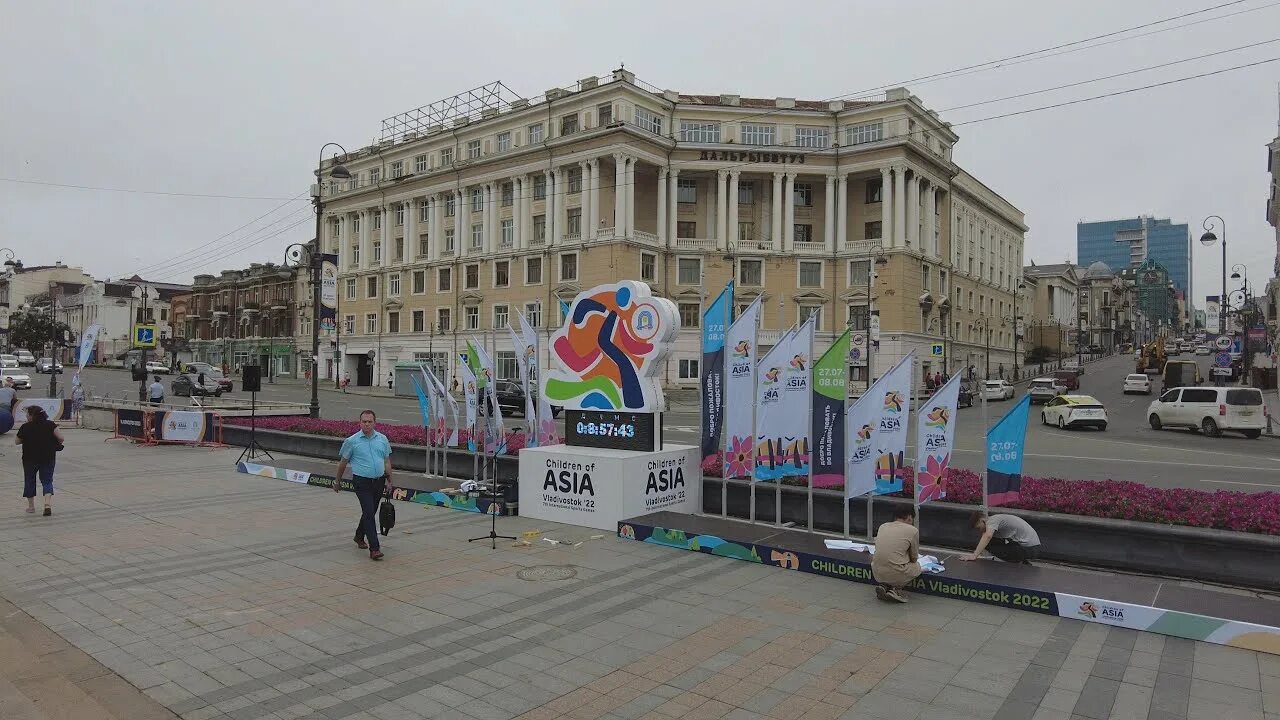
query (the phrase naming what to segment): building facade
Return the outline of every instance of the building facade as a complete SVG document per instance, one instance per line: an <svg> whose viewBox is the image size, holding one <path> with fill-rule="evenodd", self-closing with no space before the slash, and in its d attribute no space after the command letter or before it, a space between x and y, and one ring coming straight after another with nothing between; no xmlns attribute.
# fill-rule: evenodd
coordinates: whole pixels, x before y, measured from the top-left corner
<svg viewBox="0 0 1280 720"><path fill-rule="evenodd" d="M561 321L559 303L594 285L619 279L640 279L679 305L683 330L669 358L664 380L671 385L698 383L701 309L732 279L738 311L759 297L763 304L761 345L770 347L785 329L818 315L818 353L847 325L865 331L877 315L881 334L872 372L877 376L914 348L922 371L955 371L974 364L985 350L983 326L989 326L997 362L1012 365L1015 301L1025 229L1022 212L952 162L956 133L903 88L872 102L825 102L684 94L647 87L629 71L617 70L608 78L585 78L570 89L552 89L536 100L495 101L464 115L438 112L439 103L390 120L393 131L377 144L338 158L353 176L349 182L321 178L324 250L339 257L338 372L349 372L357 384L381 383L397 362L430 362L445 369L470 338L490 346L499 376L514 376L516 365L506 327L521 312L546 337ZM852 383L866 381L865 352L849 368ZM930 353L941 341L949 360Z"/></svg>
<svg viewBox="0 0 1280 720"><path fill-rule="evenodd" d="M1075 330L1079 321L1079 269L1071 263L1047 265L1030 265L1023 268L1024 289L1022 293L1021 313L1024 318L1025 334L1023 340L1023 353L1031 353L1038 348L1037 357L1058 358L1076 353L1077 334Z"/></svg>
<svg viewBox="0 0 1280 720"><path fill-rule="evenodd" d="M145 280L136 275L124 280L92 280L80 287L78 292L63 295L56 303L58 316L79 336L92 324L101 325L93 357L95 363L121 364L132 350L131 332L134 324L146 322L156 325L158 342L163 345L172 339L175 329L172 313L172 301L189 291L189 286ZM146 295L145 311L142 299L144 291ZM70 348L69 353L78 352L78 348Z"/></svg>
<svg viewBox="0 0 1280 720"><path fill-rule="evenodd" d="M297 298L306 292L306 273L291 267L254 263L248 269L223 271L219 276L204 274L196 276L185 312L185 346L191 360L205 362L237 373L244 365L256 364L261 367L264 381L297 376L310 353L309 303L299 306ZM300 343L300 335L308 339Z"/></svg>
<svg viewBox="0 0 1280 720"><path fill-rule="evenodd" d="M1191 263L1191 236L1188 224L1177 224L1168 219L1158 219L1146 215L1130 219L1077 223L1077 261L1083 268L1101 260L1114 272L1141 265L1146 259L1152 259L1166 269L1176 289L1185 298L1193 298ZM1190 326L1191 314L1178 320L1177 326Z"/></svg>

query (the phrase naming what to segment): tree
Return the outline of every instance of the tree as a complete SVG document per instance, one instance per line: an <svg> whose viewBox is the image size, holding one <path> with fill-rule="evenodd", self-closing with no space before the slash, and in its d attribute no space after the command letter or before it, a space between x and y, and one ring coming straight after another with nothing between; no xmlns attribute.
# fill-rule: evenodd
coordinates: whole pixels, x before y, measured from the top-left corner
<svg viewBox="0 0 1280 720"><path fill-rule="evenodd" d="M70 335L70 329L67 324L56 320L47 314L39 312L26 312L13 315L10 320L9 336L11 347L26 349L38 355L48 343L64 344Z"/></svg>

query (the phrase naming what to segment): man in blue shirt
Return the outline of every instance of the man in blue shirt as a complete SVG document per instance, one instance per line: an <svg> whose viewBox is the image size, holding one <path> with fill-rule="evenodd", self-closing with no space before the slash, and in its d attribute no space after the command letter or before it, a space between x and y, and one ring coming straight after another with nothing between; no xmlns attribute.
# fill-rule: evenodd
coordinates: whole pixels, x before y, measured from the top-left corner
<svg viewBox="0 0 1280 720"><path fill-rule="evenodd" d="M375 429L377 415L371 410L365 410L359 415L361 430L346 439L341 447L336 478L333 489L338 492L347 467L351 466L354 489L361 506L361 517L355 533L354 540L360 549L370 548L370 558L374 560L382 559L375 517L381 496L391 488L392 467L390 457L392 450L387 437Z"/></svg>

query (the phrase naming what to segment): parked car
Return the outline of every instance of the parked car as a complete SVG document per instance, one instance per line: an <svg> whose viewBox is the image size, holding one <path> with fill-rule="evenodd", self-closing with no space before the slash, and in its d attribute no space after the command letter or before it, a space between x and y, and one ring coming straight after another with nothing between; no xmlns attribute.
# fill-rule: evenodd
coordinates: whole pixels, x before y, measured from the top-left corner
<svg viewBox="0 0 1280 720"><path fill-rule="evenodd" d="M1066 388L1057 382L1056 378L1048 377L1034 379L1030 381L1028 389L1032 404L1041 404L1046 403L1053 398L1066 392Z"/></svg>
<svg viewBox="0 0 1280 720"><path fill-rule="evenodd" d="M20 368L18 356L13 354L0 354L0 368Z"/></svg>
<svg viewBox="0 0 1280 720"><path fill-rule="evenodd" d="M4 379L12 378L14 382L14 386L19 389L23 389L30 388L30 379L28 375L14 367L6 367L0 370L0 382L4 382Z"/></svg>
<svg viewBox="0 0 1280 720"><path fill-rule="evenodd" d="M526 407L525 395L519 383L508 381L498 380L495 386L495 393L503 416L524 415ZM552 417L558 417L563 408L556 406L552 406Z"/></svg>
<svg viewBox="0 0 1280 720"><path fill-rule="evenodd" d="M1041 413L1042 424L1055 425L1061 429L1076 427L1096 427L1105 431L1107 424L1107 416L1105 408L1101 402L1091 396L1083 395L1061 395L1049 401Z"/></svg>
<svg viewBox="0 0 1280 720"><path fill-rule="evenodd" d="M15 354L18 360L19 366L34 367L37 361L34 355L28 350L17 350Z"/></svg>
<svg viewBox="0 0 1280 720"><path fill-rule="evenodd" d="M186 374L190 374L197 375L203 372L207 379L211 379L216 380L223 392L232 392L234 388L234 384L232 380L225 377L220 369L210 364L202 362L193 362L191 363L180 364L180 371Z"/></svg>
<svg viewBox="0 0 1280 720"><path fill-rule="evenodd" d="M983 386L982 393L984 399L989 400L998 400L1013 399L1015 392L1014 387L1004 380L986 380Z"/></svg>
<svg viewBox="0 0 1280 720"><path fill-rule="evenodd" d="M43 374L59 374L63 373L63 365L51 358L45 357L39 359L35 364L35 372Z"/></svg>
<svg viewBox="0 0 1280 720"><path fill-rule="evenodd" d="M1168 390L1150 404L1147 413L1151 429L1159 430L1169 426L1183 427L1201 431L1207 436L1218 437L1225 431L1236 431L1251 439L1258 438L1266 424L1262 393L1256 388L1200 387L1177 387Z"/></svg>
<svg viewBox="0 0 1280 720"><path fill-rule="evenodd" d="M223 391L218 383L206 375L204 385L199 384L198 374L183 374L177 376L171 382L170 391L173 396L199 397L210 396L220 397Z"/></svg>
<svg viewBox="0 0 1280 720"><path fill-rule="evenodd" d="M1144 373L1127 374L1123 382L1123 394L1140 393L1150 395L1152 391L1151 379Z"/></svg>
<svg viewBox="0 0 1280 720"><path fill-rule="evenodd" d="M972 407L974 402L975 392L973 384L963 379L960 384L957 403L958 407Z"/></svg>
<svg viewBox="0 0 1280 720"><path fill-rule="evenodd" d="M1080 389L1080 373L1074 370L1068 369L1066 370L1059 370L1054 372L1053 378L1068 391L1076 391Z"/></svg>
<svg viewBox="0 0 1280 720"><path fill-rule="evenodd" d="M147 372L151 374L171 374L172 372L171 368L167 365L158 361L148 361L145 366Z"/></svg>
<svg viewBox="0 0 1280 720"><path fill-rule="evenodd" d="M1207 345L1198 345L1195 350L1195 355L1200 356L1208 356L1212 354L1212 349Z"/></svg>

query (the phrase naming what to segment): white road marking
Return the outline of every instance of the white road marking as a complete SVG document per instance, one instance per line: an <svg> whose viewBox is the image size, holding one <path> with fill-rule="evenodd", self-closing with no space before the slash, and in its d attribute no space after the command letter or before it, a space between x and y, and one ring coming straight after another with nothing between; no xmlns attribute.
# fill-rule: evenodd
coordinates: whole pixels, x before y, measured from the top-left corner
<svg viewBox="0 0 1280 720"><path fill-rule="evenodd" d="M1200 480L1199 482L1220 484L1241 485L1264 487L1277 487L1277 484L1273 483L1256 483L1220 480Z"/></svg>
<svg viewBox="0 0 1280 720"><path fill-rule="evenodd" d="M1034 458L1064 459L1097 461L1106 462L1122 462L1138 464L1165 465L1176 465L1182 467L1198 467L1243 470L1260 471L1273 469L1273 467L1245 466L1239 466L1216 464L1192 463L1177 461L1106 457L1062 455L1056 454L1024 453L1024 457ZM982 453L982 450L958 448L953 452Z"/></svg>

